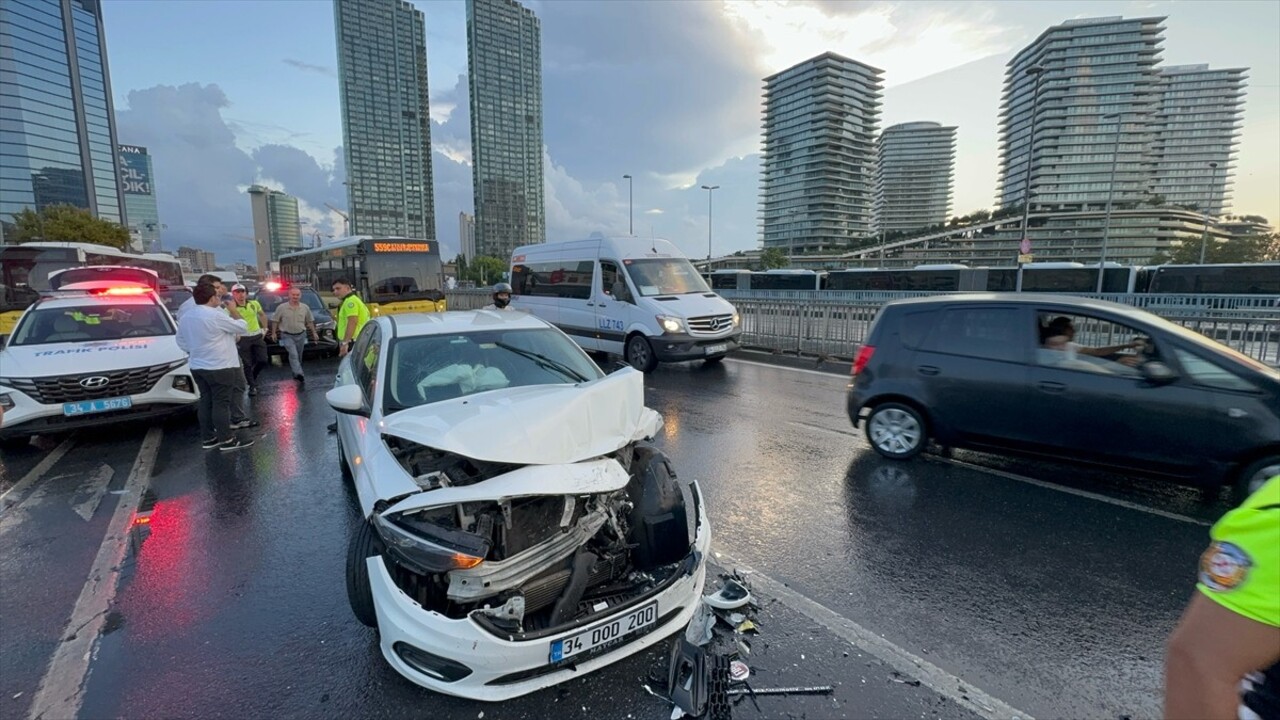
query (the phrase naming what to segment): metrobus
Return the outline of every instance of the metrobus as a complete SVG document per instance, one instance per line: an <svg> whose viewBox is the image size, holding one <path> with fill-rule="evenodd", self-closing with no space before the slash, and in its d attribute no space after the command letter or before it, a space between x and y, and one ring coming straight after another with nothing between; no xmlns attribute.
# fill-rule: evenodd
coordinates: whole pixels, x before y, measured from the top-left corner
<svg viewBox="0 0 1280 720"><path fill-rule="evenodd" d="M1164 265L1144 268L1145 291L1154 294L1255 294L1280 295L1280 263L1255 263L1247 264Z"/></svg>
<svg viewBox="0 0 1280 720"><path fill-rule="evenodd" d="M440 247L437 242L403 237L385 236L357 236L329 243L316 248L280 256L280 276L286 283L312 286L331 307L337 307L337 299L332 295L331 287L334 280L345 279L355 284L355 290L368 305L372 314L390 314L412 312L443 312L446 308Z"/></svg>
<svg viewBox="0 0 1280 720"><path fill-rule="evenodd" d="M138 267L155 272L162 287L183 287L181 266L175 257L159 254L138 255L99 244L68 242L30 242L19 245L0 245L0 336L7 336L12 330L22 312L42 294L50 290L48 278L51 273L69 268L108 265Z"/></svg>
<svg viewBox="0 0 1280 720"><path fill-rule="evenodd" d="M1004 292L1017 290L1017 268L970 268L961 264L948 265L922 265L914 268L892 269L853 269L833 271L828 275L826 288L832 290L913 292L993 291ZM1097 289L1098 266L1075 263L1030 263L1023 267L1022 291L1027 292L1066 293L1093 293ZM1142 292L1145 288L1138 268L1109 263L1103 268L1103 293L1123 293Z"/></svg>

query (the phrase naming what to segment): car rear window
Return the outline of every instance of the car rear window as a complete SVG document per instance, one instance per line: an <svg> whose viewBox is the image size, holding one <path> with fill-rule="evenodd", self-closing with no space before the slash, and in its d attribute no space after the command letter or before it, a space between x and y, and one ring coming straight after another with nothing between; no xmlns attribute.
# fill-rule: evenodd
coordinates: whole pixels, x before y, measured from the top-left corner
<svg viewBox="0 0 1280 720"><path fill-rule="evenodd" d="M941 321L935 331L928 336L928 349L934 352L993 360L1016 362L1024 360L1025 347L1029 341L1019 331L1019 318L1021 314L1017 308L987 307L948 308L942 313Z"/></svg>

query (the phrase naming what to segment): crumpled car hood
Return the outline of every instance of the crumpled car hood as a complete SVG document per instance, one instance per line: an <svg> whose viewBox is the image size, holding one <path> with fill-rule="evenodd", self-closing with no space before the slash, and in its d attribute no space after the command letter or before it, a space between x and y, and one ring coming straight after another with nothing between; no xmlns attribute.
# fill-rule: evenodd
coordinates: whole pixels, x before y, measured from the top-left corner
<svg viewBox="0 0 1280 720"><path fill-rule="evenodd" d="M443 451L490 462L535 465L568 464L610 453L636 440L654 436L662 426L662 417L644 405L644 374L628 368L592 382L576 385L530 386L491 391L400 411L384 418L381 432Z"/></svg>

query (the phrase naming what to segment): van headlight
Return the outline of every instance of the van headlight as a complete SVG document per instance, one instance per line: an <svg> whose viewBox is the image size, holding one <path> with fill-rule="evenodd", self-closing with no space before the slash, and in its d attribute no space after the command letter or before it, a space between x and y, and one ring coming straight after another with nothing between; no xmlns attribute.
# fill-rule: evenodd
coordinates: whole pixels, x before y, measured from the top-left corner
<svg viewBox="0 0 1280 720"><path fill-rule="evenodd" d="M735 310L732 315L733 326L737 327L740 326L741 319L739 312Z"/></svg>
<svg viewBox="0 0 1280 720"><path fill-rule="evenodd" d="M685 323L683 318L673 316L657 315L656 318L660 326L664 332L673 334L685 332Z"/></svg>

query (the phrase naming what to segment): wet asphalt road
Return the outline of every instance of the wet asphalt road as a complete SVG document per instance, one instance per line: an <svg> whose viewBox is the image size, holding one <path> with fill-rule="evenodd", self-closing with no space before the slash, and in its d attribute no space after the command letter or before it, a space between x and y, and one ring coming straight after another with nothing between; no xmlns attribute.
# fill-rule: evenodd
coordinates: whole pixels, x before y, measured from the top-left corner
<svg viewBox="0 0 1280 720"><path fill-rule="evenodd" d="M754 686L836 685L832 697L769 697L737 705L734 717L970 717L970 713L814 619L810 601L1025 713L1039 717L1148 717L1158 714L1163 641L1191 591L1194 565L1212 521L1228 508L1215 494L1063 466L957 452L957 463L931 456L899 464L878 459L843 414L845 377L731 360L719 367L663 366L647 380L648 403L666 416L660 443L680 473L699 479L708 501L715 550L789 588L780 598L761 592L760 635L753 644ZM343 583L346 540L358 521L352 494L340 479L324 396L335 363L321 360L309 365L310 384L300 392L280 366L270 369L254 406L264 425L253 448L233 454L200 451L193 422L167 422L148 497L150 524L138 525L82 694L81 717L400 717L425 715L454 718L667 718L671 706L645 691L647 676L665 666L663 650L641 653L595 674L498 706L429 694L401 678L381 660L374 634L350 617ZM44 437L26 451L4 454L0 470L0 502L0 718L25 718L82 589L147 428L127 425L80 435L38 481L21 487L21 480L63 440Z"/></svg>

